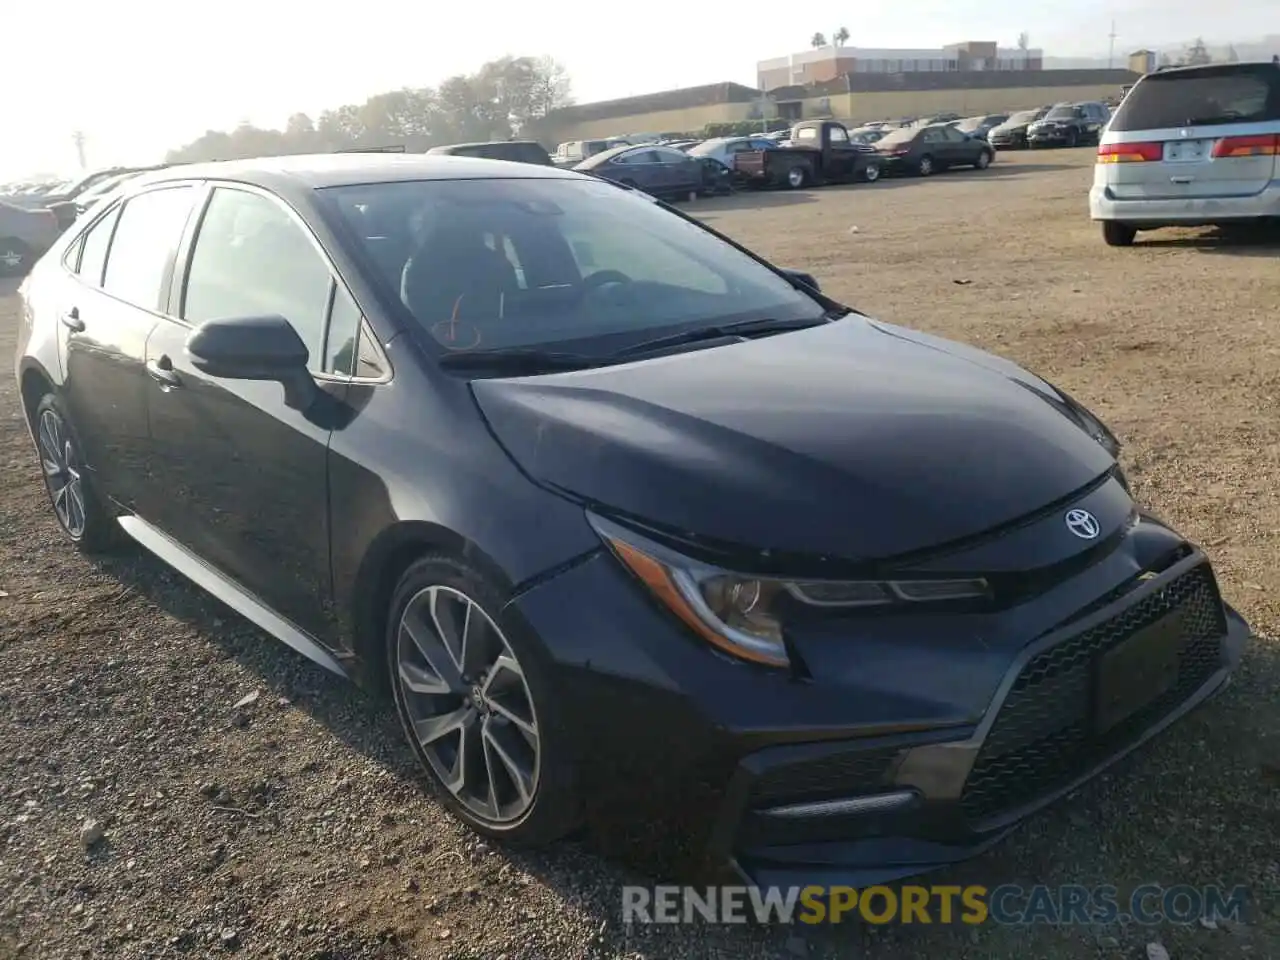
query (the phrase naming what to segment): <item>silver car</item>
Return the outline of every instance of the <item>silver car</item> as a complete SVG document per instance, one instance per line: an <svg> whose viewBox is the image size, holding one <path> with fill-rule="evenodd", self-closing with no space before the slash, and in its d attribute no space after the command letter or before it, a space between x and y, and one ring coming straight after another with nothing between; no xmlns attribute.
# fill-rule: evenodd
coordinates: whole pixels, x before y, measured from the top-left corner
<svg viewBox="0 0 1280 960"><path fill-rule="evenodd" d="M1157 71L1140 79L1121 103L1101 139L1090 198L1091 218L1101 222L1107 245L1130 246L1138 231L1170 226L1226 225L1280 216L1280 65L1273 63L1228 63Z"/></svg>
<svg viewBox="0 0 1280 960"><path fill-rule="evenodd" d="M56 215L48 209L27 209L0 200L0 277L24 275L30 267L57 239L61 231Z"/></svg>

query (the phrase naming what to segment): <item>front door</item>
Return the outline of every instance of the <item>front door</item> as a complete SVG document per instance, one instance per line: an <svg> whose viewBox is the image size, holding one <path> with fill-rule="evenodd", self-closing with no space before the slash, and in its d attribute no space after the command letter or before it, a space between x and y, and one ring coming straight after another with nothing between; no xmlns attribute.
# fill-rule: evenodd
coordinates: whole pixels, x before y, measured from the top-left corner
<svg viewBox="0 0 1280 960"><path fill-rule="evenodd" d="M270 195L249 189L218 187L211 192L191 244L185 286L175 291L174 317L160 322L146 344L146 362L152 376L147 397L154 483L141 512L150 521L283 616L321 640L332 640L336 632L328 612L331 593L327 459L332 422L285 406L282 385L270 382L218 379L197 371L187 358L184 345L193 328L210 319L272 315L285 316L309 347L311 368L322 390L341 401L346 384L326 376L349 359L359 321L359 312L308 229L281 201Z"/></svg>
<svg viewBox="0 0 1280 960"><path fill-rule="evenodd" d="M159 319L158 309L171 275L174 253L193 206L196 189L190 186L168 186L139 194L105 212L74 247L65 265L76 272L59 286L64 387L63 394L71 420L80 438L84 460L100 492L133 511L146 480L148 437L143 363L147 337Z"/></svg>

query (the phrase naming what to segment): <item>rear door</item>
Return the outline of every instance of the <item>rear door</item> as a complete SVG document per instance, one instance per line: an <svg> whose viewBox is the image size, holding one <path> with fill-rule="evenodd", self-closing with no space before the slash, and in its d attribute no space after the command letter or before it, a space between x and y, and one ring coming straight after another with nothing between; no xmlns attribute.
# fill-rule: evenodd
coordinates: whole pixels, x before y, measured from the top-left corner
<svg viewBox="0 0 1280 960"><path fill-rule="evenodd" d="M59 306L63 341L64 395L71 418L80 435L87 465L93 471L100 490L132 511L145 487L149 438L146 420L144 359L147 336L159 321L160 305L172 275L175 252L198 192L192 185L167 185L140 193L104 212L78 241L66 263L76 274L65 283Z"/></svg>
<svg viewBox="0 0 1280 960"><path fill-rule="evenodd" d="M1117 199L1189 199L1247 197L1261 193L1276 176L1277 143L1280 136L1280 68L1267 64L1221 64L1196 69L1159 72L1145 76L1133 88L1112 117L1099 150L1099 182L1106 185Z"/></svg>

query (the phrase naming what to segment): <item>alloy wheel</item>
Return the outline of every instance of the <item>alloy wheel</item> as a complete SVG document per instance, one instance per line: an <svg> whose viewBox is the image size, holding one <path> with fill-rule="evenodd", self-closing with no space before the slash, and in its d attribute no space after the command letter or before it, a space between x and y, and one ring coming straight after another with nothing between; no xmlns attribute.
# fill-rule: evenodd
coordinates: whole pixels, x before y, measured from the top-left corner
<svg viewBox="0 0 1280 960"><path fill-rule="evenodd" d="M881 170L879 164L872 163L867 165L864 171L864 177L867 182L876 182L880 177Z"/></svg>
<svg viewBox="0 0 1280 960"><path fill-rule="evenodd" d="M920 176L929 176L933 173L934 167L932 158L928 156L923 156L918 162L918 171Z"/></svg>
<svg viewBox="0 0 1280 960"><path fill-rule="evenodd" d="M495 829L515 825L529 812L537 795L542 747L533 700L522 666L500 628L480 605L459 591L445 586L430 586L416 593L403 608L396 639L397 682L409 731L438 780L472 816Z"/></svg>
<svg viewBox="0 0 1280 960"><path fill-rule="evenodd" d="M69 536L77 540L84 535L87 523L81 461L66 425L54 410L44 410L39 421L38 440L41 463L47 487L50 494L57 519Z"/></svg>

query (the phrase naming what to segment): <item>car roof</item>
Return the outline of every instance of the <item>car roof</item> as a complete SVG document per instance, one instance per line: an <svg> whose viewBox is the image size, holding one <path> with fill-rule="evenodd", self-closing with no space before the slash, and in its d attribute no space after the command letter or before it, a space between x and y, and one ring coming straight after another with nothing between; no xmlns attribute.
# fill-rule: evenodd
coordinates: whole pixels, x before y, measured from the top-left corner
<svg viewBox="0 0 1280 960"><path fill-rule="evenodd" d="M424 180L571 178L577 175L557 168L474 157L424 154L344 153L337 154L301 155L211 162L176 166L135 178L137 188L163 182L206 179L235 181L275 190L304 188L317 189L337 186Z"/></svg>

